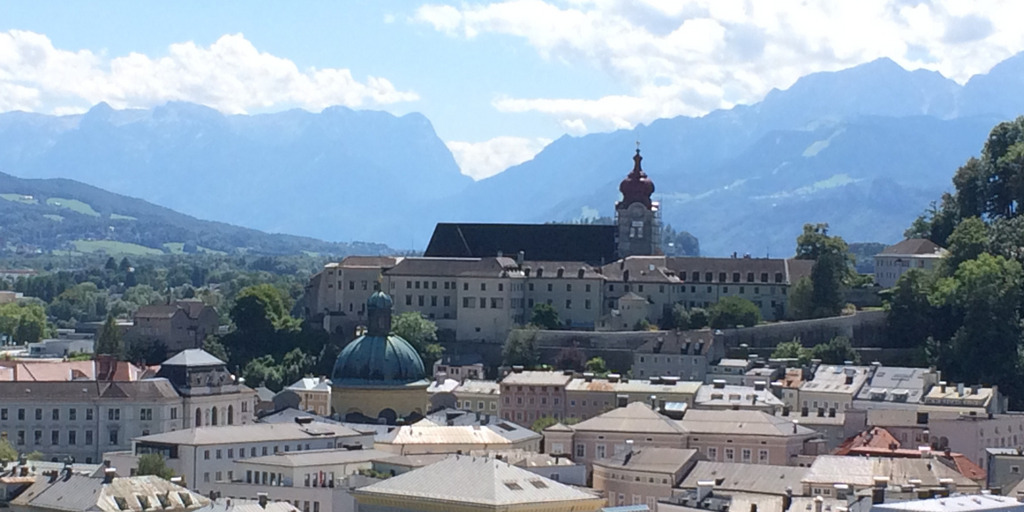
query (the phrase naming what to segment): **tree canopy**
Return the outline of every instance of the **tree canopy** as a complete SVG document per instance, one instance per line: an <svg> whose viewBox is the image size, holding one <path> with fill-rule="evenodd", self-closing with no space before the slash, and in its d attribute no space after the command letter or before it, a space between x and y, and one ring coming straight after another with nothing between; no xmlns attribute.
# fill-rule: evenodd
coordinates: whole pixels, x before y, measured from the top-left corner
<svg viewBox="0 0 1024 512"><path fill-rule="evenodd" d="M721 299L710 307L710 326L714 329L733 328L739 326L751 327L757 325L761 319L760 311L754 303L747 299L735 296L729 296Z"/></svg>
<svg viewBox="0 0 1024 512"><path fill-rule="evenodd" d="M536 303L532 309L532 313L530 323L535 326L542 329L551 330L559 328L561 324L558 313L552 305L544 303Z"/></svg>
<svg viewBox="0 0 1024 512"><path fill-rule="evenodd" d="M437 327L435 323L427 318L421 313L414 311L408 311L395 316L392 323L392 332L410 343L417 351L423 361L425 367L430 368L434 362L441 358L444 348L437 341Z"/></svg>
<svg viewBox="0 0 1024 512"><path fill-rule="evenodd" d="M154 475L164 479L169 480L174 476L174 472L167 466L162 454L158 453L148 453L140 456L138 460L138 468L136 474L140 476L149 475Z"/></svg>

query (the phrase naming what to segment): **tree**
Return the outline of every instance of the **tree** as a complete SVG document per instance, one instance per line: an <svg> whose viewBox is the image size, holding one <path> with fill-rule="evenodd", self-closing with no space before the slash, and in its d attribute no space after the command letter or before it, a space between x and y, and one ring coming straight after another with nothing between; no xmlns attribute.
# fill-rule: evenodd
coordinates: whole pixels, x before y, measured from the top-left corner
<svg viewBox="0 0 1024 512"><path fill-rule="evenodd" d="M206 339L204 340L202 348L207 352L217 358L226 362L230 360L226 349L220 339L213 335L208 335Z"/></svg>
<svg viewBox="0 0 1024 512"><path fill-rule="evenodd" d="M664 327L667 329L685 330L690 328L690 313L682 303L676 303L672 307L668 315L663 315L669 320Z"/></svg>
<svg viewBox="0 0 1024 512"><path fill-rule="evenodd" d="M771 358L776 359L797 359L800 366L805 366L809 364L811 360L811 350L804 347L798 339L787 342L782 342L777 345L771 354Z"/></svg>
<svg viewBox="0 0 1024 512"><path fill-rule="evenodd" d="M542 329L551 330L559 328L561 324L558 313L552 305L544 303L538 303L533 306L530 324Z"/></svg>
<svg viewBox="0 0 1024 512"><path fill-rule="evenodd" d="M851 361L856 364L860 362L860 356L853 348L849 339L843 336L836 336L826 343L815 345L811 350L811 357L814 359L819 359L825 364L843 364L847 361Z"/></svg>
<svg viewBox="0 0 1024 512"><path fill-rule="evenodd" d="M395 316L392 323L392 332L410 343L417 351L423 361L425 366L429 368L437 360L442 356L444 348L437 341L437 325L417 311L408 311Z"/></svg>
<svg viewBox="0 0 1024 512"><path fill-rule="evenodd" d="M900 347L915 347L922 346L926 339L932 334L933 312L932 306L928 299L928 294L931 288L931 278L929 274L917 269L911 269L903 274L897 281L889 295L885 305L888 336L893 345Z"/></svg>
<svg viewBox="0 0 1024 512"><path fill-rule="evenodd" d="M978 217L968 217L958 224L948 239L948 252L943 261L941 274L948 276L952 276L963 262L977 258L981 254L986 252L989 238L988 229L984 222Z"/></svg>
<svg viewBox="0 0 1024 512"><path fill-rule="evenodd" d="M788 318L795 320L799 320L812 318L814 309L813 298L813 285L810 277L805 276L799 279L792 287L789 292L788 311Z"/></svg>
<svg viewBox="0 0 1024 512"><path fill-rule="evenodd" d="M797 239L796 259L814 260L810 278L810 305L798 305L796 318L816 318L839 315L843 308L843 287L849 284L854 273L852 269L852 259L847 244L841 237L828 235L829 224L805 224L803 232Z"/></svg>
<svg viewBox="0 0 1024 512"><path fill-rule="evenodd" d="M708 326L709 322L709 316L707 311L702 308L692 308L689 312L689 322L688 329L701 329Z"/></svg>
<svg viewBox="0 0 1024 512"><path fill-rule="evenodd" d="M710 310L710 325L713 329L732 328L739 326L754 326L758 324L761 318L759 309L754 303L741 297L733 296L729 296L721 299L712 306Z"/></svg>
<svg viewBox="0 0 1024 512"><path fill-rule="evenodd" d="M117 262L113 257L108 257L108 258L105 264L104 268L109 271L115 271L118 269Z"/></svg>
<svg viewBox="0 0 1024 512"><path fill-rule="evenodd" d="M604 375L608 373L608 371L605 360L600 357L594 357L586 362L585 368L587 372L591 372L598 375Z"/></svg>
<svg viewBox="0 0 1024 512"><path fill-rule="evenodd" d="M110 355L120 359L125 356L125 346L116 320L112 315L108 315L106 320L100 331L95 344L95 353L101 355Z"/></svg>
<svg viewBox="0 0 1024 512"><path fill-rule="evenodd" d="M15 303L0 304L0 337L6 336L13 342L21 344L38 342L42 339L46 332L47 327L45 310L41 304L28 301L20 301Z"/></svg>
<svg viewBox="0 0 1024 512"><path fill-rule="evenodd" d="M166 464L162 454L158 453L149 453L139 456L138 463L137 476L154 475L164 479L169 480L174 476L174 472Z"/></svg>
<svg viewBox="0 0 1024 512"><path fill-rule="evenodd" d="M243 367L242 376L245 380L247 385L251 387L265 386L273 391L277 391L281 390L284 384L281 368L271 355L265 355L251 360Z"/></svg>
<svg viewBox="0 0 1024 512"><path fill-rule="evenodd" d="M7 462L12 462L18 460L18 452L6 438L2 438L0 441L0 464Z"/></svg>
<svg viewBox="0 0 1024 512"><path fill-rule="evenodd" d="M508 366L515 366L519 365L529 368L535 367L539 362L540 357L537 343L538 329L534 326L528 326L524 328L512 330L509 334L503 347L502 356L504 364Z"/></svg>

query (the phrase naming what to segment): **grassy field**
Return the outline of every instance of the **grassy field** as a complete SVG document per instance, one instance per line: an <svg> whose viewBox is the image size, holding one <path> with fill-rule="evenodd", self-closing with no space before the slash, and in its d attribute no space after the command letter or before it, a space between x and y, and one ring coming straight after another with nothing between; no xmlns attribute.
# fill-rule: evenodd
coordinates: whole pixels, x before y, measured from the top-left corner
<svg viewBox="0 0 1024 512"><path fill-rule="evenodd" d="M74 199L56 198L50 198L45 201L49 205L56 206L69 209L78 213L90 216L98 217L101 215L94 210L91 206L83 202Z"/></svg>
<svg viewBox="0 0 1024 512"><path fill-rule="evenodd" d="M134 221L138 219L135 217L117 214L116 213L112 213L111 215L110 213L110 219L113 220L127 220Z"/></svg>
<svg viewBox="0 0 1024 512"><path fill-rule="evenodd" d="M84 253L94 253L103 252L109 254L142 255L156 255L163 254L164 251L131 243L105 240L77 240L72 242L76 251Z"/></svg>
<svg viewBox="0 0 1024 512"><path fill-rule="evenodd" d="M38 200L31 196L27 196L19 194L9 193L0 194L0 198L10 201L15 202L26 204L38 204Z"/></svg>
<svg viewBox="0 0 1024 512"><path fill-rule="evenodd" d="M44 214L43 216L48 219L52 220L56 222L61 222L65 219L62 216L53 214Z"/></svg>

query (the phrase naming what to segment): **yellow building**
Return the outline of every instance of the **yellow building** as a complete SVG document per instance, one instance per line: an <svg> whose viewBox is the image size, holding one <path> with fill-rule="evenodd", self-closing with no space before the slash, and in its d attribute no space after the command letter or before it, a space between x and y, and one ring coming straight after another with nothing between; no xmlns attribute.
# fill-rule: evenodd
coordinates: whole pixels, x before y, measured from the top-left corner
<svg viewBox="0 0 1024 512"><path fill-rule="evenodd" d="M348 421L364 421L375 422L381 420L393 425L399 418L408 419L422 417L427 399L427 389L429 382L426 378L423 363L416 350L405 340L391 333L392 300L387 294L378 291L368 299L366 308L368 323L366 334L353 341L343 349L334 366L331 380L332 384L331 401L334 411Z"/></svg>

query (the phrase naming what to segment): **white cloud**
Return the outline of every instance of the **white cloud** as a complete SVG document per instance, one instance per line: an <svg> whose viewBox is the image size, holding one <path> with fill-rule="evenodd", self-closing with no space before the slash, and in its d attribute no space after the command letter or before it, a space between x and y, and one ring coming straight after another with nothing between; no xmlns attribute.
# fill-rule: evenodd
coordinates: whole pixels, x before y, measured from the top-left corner
<svg viewBox="0 0 1024 512"><path fill-rule="evenodd" d="M416 92L398 90L385 78L369 76L365 81L356 80L348 69L312 68L301 70L290 60L259 51L241 34L225 35L206 48L189 41L169 46L166 56L156 58L137 53L111 58L86 50L72 51L56 48L46 35L24 31L0 32L0 110L28 110L52 113L79 111L103 100L115 108L146 107L172 100L190 101L206 105L228 113L240 113L273 107L301 107L316 111L332 105L363 107L418 100Z"/></svg>
<svg viewBox="0 0 1024 512"><path fill-rule="evenodd" d="M512 166L522 163L531 159L552 141L542 138L527 138L503 136L476 143L457 141L450 141L446 143L460 167L463 174L471 177L475 180L483 179L499 173Z"/></svg>
<svg viewBox="0 0 1024 512"><path fill-rule="evenodd" d="M806 73L842 69L886 56L909 69L933 69L961 83L1024 48L1024 31L1019 30L1019 20L1024 18L1024 2L1013 0L979 0L974 2L895 0L864 0L853 2L787 0L756 2L737 0L501 0L479 4L423 5L412 18L454 37L471 39L484 32L524 39L541 57L568 65L591 65L604 71L624 85L626 93L598 98L496 98L493 106L504 112L541 112L555 117L563 126L574 131L612 129L676 115L700 115L718 108L759 101L771 88L786 88Z"/></svg>

